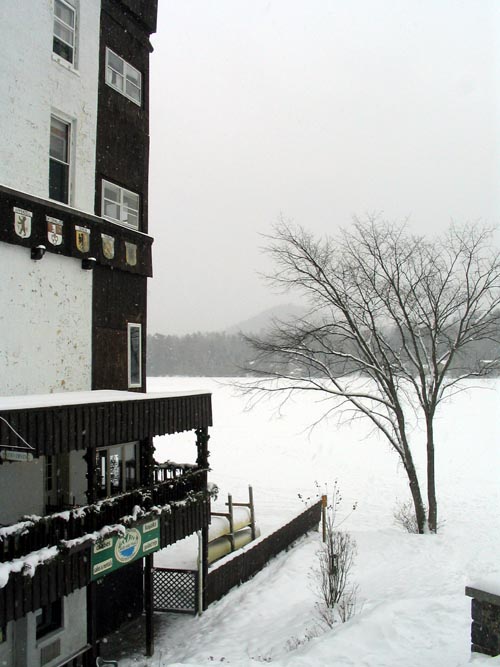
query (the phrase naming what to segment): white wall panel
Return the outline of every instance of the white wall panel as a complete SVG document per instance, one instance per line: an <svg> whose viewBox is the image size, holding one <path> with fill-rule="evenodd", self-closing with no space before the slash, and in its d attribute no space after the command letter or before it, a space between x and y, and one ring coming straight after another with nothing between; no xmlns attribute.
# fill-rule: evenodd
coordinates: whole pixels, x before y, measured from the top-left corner
<svg viewBox="0 0 500 667"><path fill-rule="evenodd" d="M77 34L76 67L72 67L62 59L52 53L53 0L22 0L22 2L1 2L2 37L0 44L0 61L3 65L0 80L0 184L44 198L48 198L50 115L56 113L73 122L73 194L70 205L94 213L95 173L95 148L97 107L100 0L86 0L73 3L77 11Z"/></svg>
<svg viewBox="0 0 500 667"><path fill-rule="evenodd" d="M0 301L2 308L0 315L0 395L36 394L66 391L79 391L91 389L91 330L92 308L92 271L83 271L79 260L48 253L39 261L31 261L29 249L0 243L0 265L2 269L2 279L0 283Z"/></svg>

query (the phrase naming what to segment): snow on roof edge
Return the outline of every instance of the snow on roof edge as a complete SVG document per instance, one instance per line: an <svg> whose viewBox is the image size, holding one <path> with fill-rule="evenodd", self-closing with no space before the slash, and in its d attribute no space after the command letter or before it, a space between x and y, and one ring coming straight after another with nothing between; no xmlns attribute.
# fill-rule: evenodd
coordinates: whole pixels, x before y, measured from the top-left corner
<svg viewBox="0 0 500 667"><path fill-rule="evenodd" d="M148 392L144 393L112 390L91 390L93 391L70 392L60 392L49 394L40 394L13 396L0 396L0 411L66 406L115 402L162 399L167 398L183 397L212 394L210 391L198 390L170 392Z"/></svg>

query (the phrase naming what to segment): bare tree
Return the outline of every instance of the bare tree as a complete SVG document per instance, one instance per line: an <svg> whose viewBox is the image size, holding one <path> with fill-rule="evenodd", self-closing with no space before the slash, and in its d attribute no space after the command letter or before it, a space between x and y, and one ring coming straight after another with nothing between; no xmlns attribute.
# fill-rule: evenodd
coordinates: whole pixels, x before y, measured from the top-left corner
<svg viewBox="0 0 500 667"><path fill-rule="evenodd" d="M314 391L337 399L325 411L353 409L357 415L363 415L381 432L399 456L407 474L419 532L437 530L434 420L438 406L466 377L486 375L499 360L498 338L500 315L500 264L498 251L492 247L492 231L472 226L461 228L451 226L444 235L432 240L410 234L404 225L394 225L371 218L365 221L357 220L352 228L339 233L338 237L317 239L302 229L281 222L269 240L268 251L274 259L276 269L271 281L286 290L298 289L310 305L309 315L292 323L277 323L270 334L250 341L258 351L258 367L263 377L254 383L253 389L290 393L300 389ZM415 416L425 424L427 504L414 460L409 424ZM474 353L478 345L489 344L488 360Z"/></svg>

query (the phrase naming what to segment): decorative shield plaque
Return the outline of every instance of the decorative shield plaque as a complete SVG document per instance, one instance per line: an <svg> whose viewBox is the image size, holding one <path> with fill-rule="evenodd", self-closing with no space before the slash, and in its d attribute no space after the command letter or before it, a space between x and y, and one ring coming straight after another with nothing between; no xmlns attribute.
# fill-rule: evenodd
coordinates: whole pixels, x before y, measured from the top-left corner
<svg viewBox="0 0 500 667"><path fill-rule="evenodd" d="M113 236L102 233L101 235L102 243L102 249L104 257L109 260L113 259L115 255L115 240Z"/></svg>
<svg viewBox="0 0 500 667"><path fill-rule="evenodd" d="M46 215L47 227L47 236L48 240L52 245L57 246L62 244L63 238L62 234L63 232L63 221Z"/></svg>
<svg viewBox="0 0 500 667"><path fill-rule="evenodd" d="M15 207L13 208L14 214L14 228L17 235L22 238L29 238L31 235L31 228L32 212Z"/></svg>
<svg viewBox="0 0 500 667"><path fill-rule="evenodd" d="M89 252L90 246L90 229L83 227L75 225L75 239L77 248L81 253L85 253Z"/></svg>
<svg viewBox="0 0 500 667"><path fill-rule="evenodd" d="M131 266L135 266L137 263L137 246L134 244L125 241L126 257L126 263Z"/></svg>

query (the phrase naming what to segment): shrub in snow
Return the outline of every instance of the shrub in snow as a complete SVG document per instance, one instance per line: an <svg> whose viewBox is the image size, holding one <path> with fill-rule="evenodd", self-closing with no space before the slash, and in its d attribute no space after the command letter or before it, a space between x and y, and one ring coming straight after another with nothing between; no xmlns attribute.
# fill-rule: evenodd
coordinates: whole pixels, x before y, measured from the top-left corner
<svg viewBox="0 0 500 667"><path fill-rule="evenodd" d="M318 551L318 567L313 570L319 599L316 606L321 619L328 627L332 627L337 621L346 622L356 611L357 585L350 583L350 574L356 552L356 542L349 533L335 530L331 522L327 520L327 538Z"/></svg>
<svg viewBox="0 0 500 667"><path fill-rule="evenodd" d="M419 534L419 528L414 506L412 501L403 502L399 502L396 507L393 514L394 518L396 524L404 528L409 533Z"/></svg>
<svg viewBox="0 0 500 667"><path fill-rule="evenodd" d="M356 553L356 543L353 537L347 532L337 530L339 525L344 522L347 516L339 523L337 519L337 513L342 500L338 484L336 480L333 487L332 502L326 508L324 519L325 523L323 533L324 539L318 552L318 565L312 571L316 592L319 598L316 607L322 622L331 627L338 621L345 622L356 612L357 586L350 582L350 574ZM352 508L354 512L358 504L355 503Z"/></svg>

